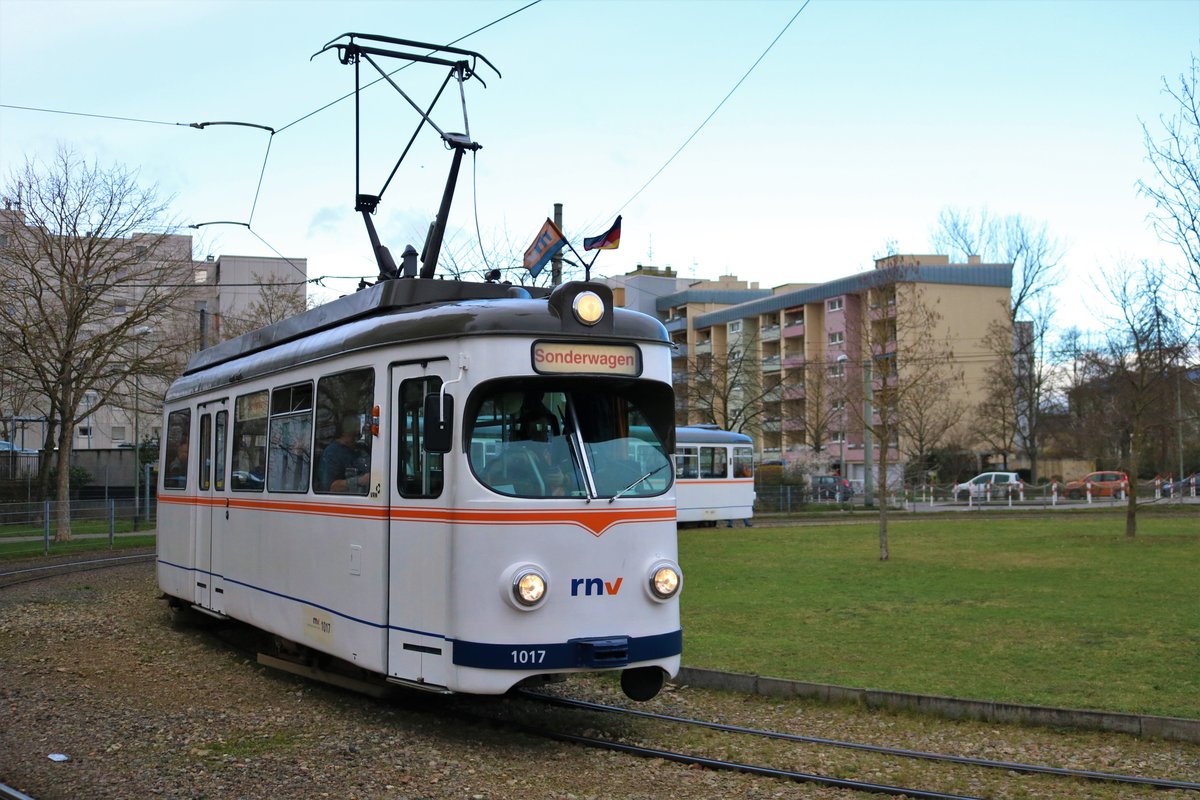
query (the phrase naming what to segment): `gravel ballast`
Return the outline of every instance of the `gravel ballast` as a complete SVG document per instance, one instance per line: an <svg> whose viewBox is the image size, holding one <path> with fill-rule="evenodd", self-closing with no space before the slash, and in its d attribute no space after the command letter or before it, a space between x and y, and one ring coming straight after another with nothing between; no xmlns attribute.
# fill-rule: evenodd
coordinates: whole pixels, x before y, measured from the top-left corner
<svg viewBox="0 0 1200 800"><path fill-rule="evenodd" d="M545 718L561 730L841 777L994 797L1031 798L1193 797L1197 795L924 764L805 745L780 744L616 716L540 709L523 700L440 698L402 693L390 700L376 700L264 668L211 634L176 622L159 595L148 563L0 589L0 781L40 800L59 798L502 798L835 798L865 795L766 778L700 769L548 741L487 723L471 723L437 710L465 710L528 722ZM1196 781L1200 775L1200 746L1106 734L951 721L798 700L781 700L673 686L642 708L752 727L980 757ZM582 677L553 687L565 695L625 705L613 679Z"/></svg>

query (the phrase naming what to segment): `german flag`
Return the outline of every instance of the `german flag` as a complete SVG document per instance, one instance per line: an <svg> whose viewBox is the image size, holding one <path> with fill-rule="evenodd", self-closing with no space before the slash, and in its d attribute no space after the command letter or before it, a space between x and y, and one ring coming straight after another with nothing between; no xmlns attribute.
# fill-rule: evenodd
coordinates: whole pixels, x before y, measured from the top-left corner
<svg viewBox="0 0 1200 800"><path fill-rule="evenodd" d="M587 238L584 239L584 251L598 249L618 249L621 235L621 221L622 217L618 216L610 229L600 236Z"/></svg>

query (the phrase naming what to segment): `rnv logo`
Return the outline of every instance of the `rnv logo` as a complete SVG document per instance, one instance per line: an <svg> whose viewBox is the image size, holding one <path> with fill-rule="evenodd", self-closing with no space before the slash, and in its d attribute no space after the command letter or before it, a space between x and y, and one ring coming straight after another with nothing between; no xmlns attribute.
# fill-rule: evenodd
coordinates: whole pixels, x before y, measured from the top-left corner
<svg viewBox="0 0 1200 800"><path fill-rule="evenodd" d="M619 577L611 583L598 578L577 578L571 580L571 596L579 596L582 592L583 596L602 595L615 595L619 592L623 579Z"/></svg>

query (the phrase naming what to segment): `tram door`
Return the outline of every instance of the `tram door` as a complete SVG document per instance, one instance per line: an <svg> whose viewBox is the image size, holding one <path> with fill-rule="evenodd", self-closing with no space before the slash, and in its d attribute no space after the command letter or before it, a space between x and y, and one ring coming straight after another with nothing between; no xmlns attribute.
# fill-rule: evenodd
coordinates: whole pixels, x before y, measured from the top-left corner
<svg viewBox="0 0 1200 800"><path fill-rule="evenodd" d="M390 501L389 542L389 650L388 670L391 677L440 686L446 685L451 654L447 640L450 539L451 530L447 512L452 503L452 491L444 470L444 455L425 453L423 415L425 394L440 391L449 371L449 363L445 359L419 364L393 365L390 371L389 448Z"/></svg>
<svg viewBox="0 0 1200 800"><path fill-rule="evenodd" d="M226 459L229 425L227 401L223 399L201 405L199 409L197 498L194 506L196 542L195 562L196 572L195 603L221 613L224 609L223 595L224 591L221 552L226 516L228 512Z"/></svg>

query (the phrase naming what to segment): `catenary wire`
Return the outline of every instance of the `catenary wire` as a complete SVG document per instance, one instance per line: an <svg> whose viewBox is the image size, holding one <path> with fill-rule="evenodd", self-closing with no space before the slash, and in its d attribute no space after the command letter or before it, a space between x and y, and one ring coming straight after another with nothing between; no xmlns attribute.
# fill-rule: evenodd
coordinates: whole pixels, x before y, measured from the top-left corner
<svg viewBox="0 0 1200 800"><path fill-rule="evenodd" d="M620 213L656 180L705 127L756 68L809 4L812 0L806 0L803 4L784 26L763 52L710 113L665 162L636 192L606 218L614 218Z"/></svg>

